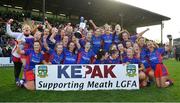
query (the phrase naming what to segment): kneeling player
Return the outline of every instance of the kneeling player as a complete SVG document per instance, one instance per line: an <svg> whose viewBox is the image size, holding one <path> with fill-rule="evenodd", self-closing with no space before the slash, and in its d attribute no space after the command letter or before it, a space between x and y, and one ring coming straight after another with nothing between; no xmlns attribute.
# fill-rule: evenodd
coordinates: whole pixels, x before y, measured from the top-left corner
<svg viewBox="0 0 180 103"><path fill-rule="evenodd" d="M142 67L140 60L136 58L132 55L134 55L134 52L132 48L128 48L130 49L127 49L127 58L126 56L123 60L123 64L124 63L130 64L128 63L133 64L138 64L140 68L142 68L141 65ZM145 73L140 69L139 68L139 73L140 87L143 87L147 85L147 77Z"/></svg>
<svg viewBox="0 0 180 103"><path fill-rule="evenodd" d="M167 69L163 63L163 56L162 58L163 53L166 53L164 52L169 50L169 47L167 46L164 48L158 48L154 42L150 41L148 41L147 44L147 46L149 50L148 57L149 55L150 64L152 68L153 70L154 68L154 75L156 79L157 88L158 87L163 87L161 88L167 87L173 84L173 83L168 77L168 73Z"/></svg>

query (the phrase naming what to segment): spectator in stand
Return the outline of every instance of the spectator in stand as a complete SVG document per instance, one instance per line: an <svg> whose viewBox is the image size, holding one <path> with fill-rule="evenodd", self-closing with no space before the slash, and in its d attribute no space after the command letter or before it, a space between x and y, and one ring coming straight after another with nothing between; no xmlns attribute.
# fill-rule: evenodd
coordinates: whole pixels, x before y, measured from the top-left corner
<svg viewBox="0 0 180 103"><path fill-rule="evenodd" d="M3 57L3 54L1 46L0 47L0 57Z"/></svg>
<svg viewBox="0 0 180 103"><path fill-rule="evenodd" d="M180 61L180 45L179 48L176 44L175 49L175 57L176 61Z"/></svg>
<svg viewBox="0 0 180 103"><path fill-rule="evenodd" d="M8 57L8 51L5 46L2 48L3 55L4 57Z"/></svg>

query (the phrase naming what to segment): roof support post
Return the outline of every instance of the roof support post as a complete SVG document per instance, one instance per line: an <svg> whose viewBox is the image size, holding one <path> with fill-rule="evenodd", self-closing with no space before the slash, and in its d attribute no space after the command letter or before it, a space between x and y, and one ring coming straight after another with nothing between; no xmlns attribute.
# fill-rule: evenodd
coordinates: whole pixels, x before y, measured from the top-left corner
<svg viewBox="0 0 180 103"><path fill-rule="evenodd" d="M43 13L43 24L45 24L45 0L43 0L43 11L42 9Z"/></svg>
<svg viewBox="0 0 180 103"><path fill-rule="evenodd" d="M164 26L163 21L161 21L161 45L163 45L163 30Z"/></svg>
<svg viewBox="0 0 180 103"><path fill-rule="evenodd" d="M121 28L123 28L123 23L124 19L123 21L124 17L123 19L123 14L119 14L121 23L120 26L121 24Z"/></svg>

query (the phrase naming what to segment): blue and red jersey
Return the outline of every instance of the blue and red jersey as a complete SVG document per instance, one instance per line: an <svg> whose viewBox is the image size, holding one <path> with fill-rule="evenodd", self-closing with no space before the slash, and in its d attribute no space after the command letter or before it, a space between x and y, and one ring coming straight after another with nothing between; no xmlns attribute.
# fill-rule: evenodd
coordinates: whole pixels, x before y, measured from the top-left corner
<svg viewBox="0 0 180 103"><path fill-rule="evenodd" d="M135 43L137 38L137 35L132 35L134 36L130 36L129 40L133 43ZM123 40L121 41L124 47L126 47L126 42L128 42Z"/></svg>
<svg viewBox="0 0 180 103"><path fill-rule="evenodd" d="M137 35L133 35L129 37L131 38L130 39L132 43L135 43L137 38Z"/></svg>
<svg viewBox="0 0 180 103"><path fill-rule="evenodd" d="M142 47L144 48L141 48L140 59L141 63L143 64L145 68L149 68L150 67L148 54L147 55L148 51L146 47Z"/></svg>
<svg viewBox="0 0 180 103"><path fill-rule="evenodd" d="M54 49L55 45L56 44L50 41L50 36L52 35L48 35L47 39L46 40L47 43L49 48Z"/></svg>
<svg viewBox="0 0 180 103"><path fill-rule="evenodd" d="M131 64L140 64L140 60L134 57L132 58L125 57L123 60L123 63L125 63L129 62Z"/></svg>
<svg viewBox="0 0 180 103"><path fill-rule="evenodd" d="M67 48L64 48L64 62L62 63L67 64L77 64L77 54L74 53L69 51Z"/></svg>
<svg viewBox="0 0 180 103"><path fill-rule="evenodd" d="M150 64L153 70L154 69L155 70L157 64L162 64L163 62L163 57L162 56L165 52L165 48L156 48L158 49L154 49L154 51L150 52L149 50L148 55L150 62Z"/></svg>
<svg viewBox="0 0 180 103"><path fill-rule="evenodd" d="M126 52L121 53L120 51L119 54L119 59L120 57L124 58L128 55L127 54Z"/></svg>
<svg viewBox="0 0 180 103"><path fill-rule="evenodd" d="M33 49L34 42L34 38L25 38L25 43L29 45L28 48L29 49ZM41 45L41 49L42 51L46 51L46 48L45 50L44 46L45 45ZM43 44L43 40L40 42ZM25 48L24 50L26 50Z"/></svg>
<svg viewBox="0 0 180 103"><path fill-rule="evenodd" d="M86 43L87 42L91 42L89 41L88 40L83 38L84 39L80 39L79 42L80 45L82 45L80 46L84 48Z"/></svg>
<svg viewBox="0 0 180 103"><path fill-rule="evenodd" d="M42 63L43 59L43 54L42 56L41 52L37 53L35 53L35 51L30 49L29 50L25 50L25 55L28 56L27 61L26 59L26 64L24 69L27 70L33 70L35 67L35 65Z"/></svg>
<svg viewBox="0 0 180 103"><path fill-rule="evenodd" d="M97 60L93 63L96 64L108 64L108 59L106 60Z"/></svg>
<svg viewBox="0 0 180 103"><path fill-rule="evenodd" d="M56 44L58 42L61 42L61 36L62 35L58 34L53 38L56 40Z"/></svg>
<svg viewBox="0 0 180 103"><path fill-rule="evenodd" d="M114 59L110 58L108 60L108 64L120 64L121 62L119 58Z"/></svg>
<svg viewBox="0 0 180 103"><path fill-rule="evenodd" d="M96 56L95 55L95 54L91 49L87 52L86 53L85 49L81 48L79 51L78 58L78 63L81 64L90 64L91 62L92 57Z"/></svg>
<svg viewBox="0 0 180 103"><path fill-rule="evenodd" d="M113 40L113 35L112 34L106 35L108 34L103 34L102 37L102 39L104 43L103 47L106 52L108 52L110 48L111 44L112 46Z"/></svg>
<svg viewBox="0 0 180 103"><path fill-rule="evenodd" d="M95 60L94 64L102 64L101 61L102 60Z"/></svg>
<svg viewBox="0 0 180 103"><path fill-rule="evenodd" d="M59 56L56 51L52 49L49 50L50 58L50 62L53 64L62 64L64 59L64 53L62 52Z"/></svg>
<svg viewBox="0 0 180 103"><path fill-rule="evenodd" d="M92 35L92 41L91 39L92 49L95 54L97 54L99 50L101 47L101 40L102 42L101 36L97 36L97 37L94 35Z"/></svg>
<svg viewBox="0 0 180 103"><path fill-rule="evenodd" d="M33 49L34 39L35 38L25 38L24 50Z"/></svg>
<svg viewBox="0 0 180 103"><path fill-rule="evenodd" d="M116 45L120 43L120 39L119 35L115 34L113 36L113 43L117 44Z"/></svg>
<svg viewBox="0 0 180 103"><path fill-rule="evenodd" d="M136 53L134 56L134 57L140 60L140 61L144 66L146 69L150 67L149 60L147 54L148 51L147 48L141 48L140 57L137 57Z"/></svg>

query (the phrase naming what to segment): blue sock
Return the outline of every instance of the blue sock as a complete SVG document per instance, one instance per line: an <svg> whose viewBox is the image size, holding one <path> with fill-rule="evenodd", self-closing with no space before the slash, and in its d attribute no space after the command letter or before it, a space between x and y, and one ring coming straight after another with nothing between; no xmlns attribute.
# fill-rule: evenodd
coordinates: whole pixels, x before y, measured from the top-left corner
<svg viewBox="0 0 180 103"><path fill-rule="evenodd" d="M16 82L19 81L19 78L15 78Z"/></svg>

